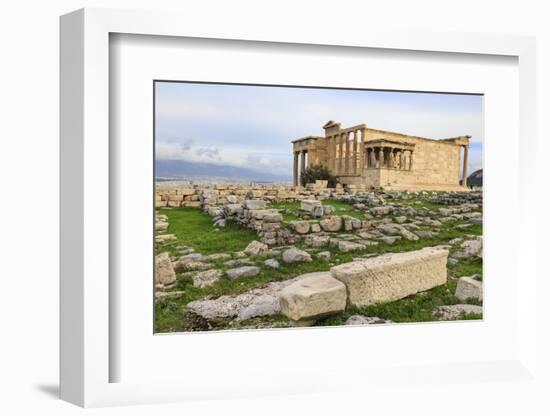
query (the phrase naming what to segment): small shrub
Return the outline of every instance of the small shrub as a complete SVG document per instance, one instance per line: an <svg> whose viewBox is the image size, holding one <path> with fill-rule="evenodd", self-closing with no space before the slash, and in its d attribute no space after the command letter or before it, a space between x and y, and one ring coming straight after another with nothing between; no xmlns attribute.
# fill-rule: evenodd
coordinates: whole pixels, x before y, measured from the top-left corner
<svg viewBox="0 0 550 416"><path fill-rule="evenodd" d="M300 180L303 187L308 183L315 183L316 180L328 180L328 187L333 188L336 186L336 177L330 174L327 167L319 165L311 165L304 170L301 174Z"/></svg>

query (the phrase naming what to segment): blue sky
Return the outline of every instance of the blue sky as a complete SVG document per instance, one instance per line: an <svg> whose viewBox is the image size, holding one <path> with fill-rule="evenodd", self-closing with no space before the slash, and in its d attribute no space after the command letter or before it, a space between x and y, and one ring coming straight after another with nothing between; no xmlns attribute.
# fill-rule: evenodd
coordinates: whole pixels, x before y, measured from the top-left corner
<svg viewBox="0 0 550 416"><path fill-rule="evenodd" d="M292 149L290 141L308 135L323 135L322 125L331 119L341 123L343 127L365 123L368 127L439 139L463 135L472 135L468 168L470 172L481 167L483 142L482 96L468 95L324 89L156 82L156 156L158 160L177 160L235 166L282 175L292 175Z"/></svg>

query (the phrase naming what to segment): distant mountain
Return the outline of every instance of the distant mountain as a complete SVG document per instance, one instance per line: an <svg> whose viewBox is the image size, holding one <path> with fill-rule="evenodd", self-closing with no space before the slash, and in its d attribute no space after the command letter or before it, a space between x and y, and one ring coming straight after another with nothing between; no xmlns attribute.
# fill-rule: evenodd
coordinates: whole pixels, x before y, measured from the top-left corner
<svg viewBox="0 0 550 416"><path fill-rule="evenodd" d="M467 182L468 187L474 187L472 186L478 187L482 187L483 185L483 169L480 169L475 171L468 177Z"/></svg>
<svg viewBox="0 0 550 416"><path fill-rule="evenodd" d="M183 179L204 178L221 178L235 180L278 182L291 181L291 176L278 175L267 172L260 172L250 169L225 165L220 165L192 162L180 160L157 160L155 164L155 178Z"/></svg>

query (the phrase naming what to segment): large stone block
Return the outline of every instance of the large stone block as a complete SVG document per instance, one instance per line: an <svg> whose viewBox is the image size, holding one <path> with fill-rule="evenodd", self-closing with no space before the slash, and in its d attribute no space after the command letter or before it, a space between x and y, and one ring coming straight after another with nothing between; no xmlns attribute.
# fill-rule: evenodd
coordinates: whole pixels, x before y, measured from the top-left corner
<svg viewBox="0 0 550 416"><path fill-rule="evenodd" d="M464 301L470 299L475 299L481 301L483 298L483 290L482 283L468 276L464 276L459 279L457 285L455 295L459 300Z"/></svg>
<svg viewBox="0 0 550 416"><path fill-rule="evenodd" d="M448 250L436 247L428 247L420 250L401 253L391 253L359 261L347 263L333 267L330 271L334 277L344 283L347 287L349 303L354 306L363 306L397 300L408 296L447 283L447 272L446 267L448 254Z"/></svg>
<svg viewBox="0 0 550 416"><path fill-rule="evenodd" d="M244 203L246 208L252 210L260 210L265 208L267 203L266 201L257 199L255 200L245 200Z"/></svg>
<svg viewBox="0 0 550 416"><path fill-rule="evenodd" d="M323 215L323 209L321 201L317 200L302 200L300 205L300 209L309 213L314 216L319 216L319 217Z"/></svg>
<svg viewBox="0 0 550 416"><path fill-rule="evenodd" d="M323 316L343 311L346 306L346 288L343 283L333 278L329 272L316 272L302 275L297 281L284 288L280 294L280 300L281 312L289 318L295 321L310 320Z"/></svg>
<svg viewBox="0 0 550 416"><path fill-rule="evenodd" d="M295 220L297 221L291 221L290 220L289 225L296 233L301 234L305 234L309 233L310 229L310 223L307 221L301 221Z"/></svg>
<svg viewBox="0 0 550 416"><path fill-rule="evenodd" d="M165 285L173 283L176 281L176 274L168 253L162 253L157 255L155 259L155 283Z"/></svg>
<svg viewBox="0 0 550 416"><path fill-rule="evenodd" d="M325 231L332 232L336 232L341 230L343 223L343 219L339 216L331 216L321 220L320 223L321 228Z"/></svg>

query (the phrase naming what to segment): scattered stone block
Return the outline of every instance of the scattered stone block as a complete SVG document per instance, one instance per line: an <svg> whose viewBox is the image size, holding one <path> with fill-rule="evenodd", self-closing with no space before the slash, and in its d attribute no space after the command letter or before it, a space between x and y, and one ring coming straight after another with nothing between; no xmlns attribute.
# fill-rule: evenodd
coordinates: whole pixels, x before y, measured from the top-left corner
<svg viewBox="0 0 550 416"><path fill-rule="evenodd" d="M255 266L244 266L236 268L227 270L226 273L229 278L233 280L242 278L251 277L255 276L259 274L261 270L259 267Z"/></svg>
<svg viewBox="0 0 550 416"><path fill-rule="evenodd" d="M427 230L419 230L414 233L420 238L434 238L437 233L433 231Z"/></svg>
<svg viewBox="0 0 550 416"><path fill-rule="evenodd" d="M224 205L224 210L228 215L233 216L238 215L242 213L243 209L241 204L235 204L237 203L233 204L228 204Z"/></svg>
<svg viewBox="0 0 550 416"><path fill-rule="evenodd" d="M473 313L478 314L482 314L483 310L482 306L466 304L456 304L452 305L439 306L431 313L440 320L455 320L460 319L463 314L469 314Z"/></svg>
<svg viewBox="0 0 550 416"><path fill-rule="evenodd" d="M255 199L251 200L245 200L244 203L245 207L250 210L262 210L266 208L267 202L263 200L259 199Z"/></svg>
<svg viewBox="0 0 550 416"><path fill-rule="evenodd" d="M324 251L317 253L317 258L321 260L329 260L331 257L331 252L329 251Z"/></svg>
<svg viewBox="0 0 550 416"><path fill-rule="evenodd" d="M320 226L324 231L331 232L337 232L341 230L342 228L343 222L342 217L338 216L330 216L326 218L323 218L320 222Z"/></svg>
<svg viewBox="0 0 550 416"><path fill-rule="evenodd" d="M174 267L177 272L198 271L207 270L213 267L210 264L199 261L191 260L180 260L175 263Z"/></svg>
<svg viewBox="0 0 550 416"><path fill-rule="evenodd" d="M176 236L172 234L161 234L155 236L155 242L160 243L168 242L169 241L173 241L177 240Z"/></svg>
<svg viewBox="0 0 550 416"><path fill-rule="evenodd" d="M155 300L157 301L161 301L167 299L171 299L178 298L184 295L186 291L170 291L168 292L159 291L155 292Z"/></svg>
<svg viewBox="0 0 550 416"><path fill-rule="evenodd" d="M309 233L310 229L310 223L307 221L291 221L290 220L289 225L296 233L301 234L305 234Z"/></svg>
<svg viewBox="0 0 550 416"><path fill-rule="evenodd" d="M283 289L280 294L280 302L281 312L286 316L294 321L299 321L316 319L323 316L343 311L346 306L346 288L343 283L333 278L329 272L317 272L305 274L299 277L297 281Z"/></svg>
<svg viewBox="0 0 550 416"><path fill-rule="evenodd" d="M338 249L343 252L349 252L353 251L362 250L366 248L366 245L349 241L339 241L338 245Z"/></svg>
<svg viewBox="0 0 550 416"><path fill-rule="evenodd" d="M346 284L350 304L358 307L397 300L432 288L447 283L447 272L446 267L448 254L448 250L434 247L428 247L420 250L401 253L391 253L359 261L351 262L336 266L331 269L332 276Z"/></svg>
<svg viewBox="0 0 550 416"><path fill-rule="evenodd" d="M467 240L463 242L460 246L460 250L459 250L452 255L453 258L462 259L460 258L482 257L482 237L478 237L473 240Z"/></svg>
<svg viewBox="0 0 550 416"><path fill-rule="evenodd" d="M155 224L155 230L158 231L166 231L168 227L168 223L164 221L156 221Z"/></svg>
<svg viewBox="0 0 550 416"><path fill-rule="evenodd" d="M191 253L183 255L178 259L181 262L200 261L206 258L205 257L205 256L200 253L191 252Z"/></svg>
<svg viewBox="0 0 550 416"><path fill-rule="evenodd" d="M266 215L263 217L263 221L267 223L279 223L283 221L283 218L281 214L277 213L273 213Z"/></svg>
<svg viewBox="0 0 550 416"><path fill-rule="evenodd" d="M265 260L264 263L267 266L276 269L280 267L280 266L279 262L275 259L267 259L269 260Z"/></svg>
<svg viewBox="0 0 550 416"><path fill-rule="evenodd" d="M401 240L401 237L399 236L383 236L385 237L380 237L380 240L385 243L391 245L395 243L397 241Z"/></svg>
<svg viewBox="0 0 550 416"><path fill-rule="evenodd" d="M155 257L155 283L159 284L166 285L176 282L176 274L174 268L170 259L169 253L161 253Z"/></svg>
<svg viewBox="0 0 550 416"><path fill-rule="evenodd" d="M254 299L251 304L241 309L238 314L237 320L245 320L260 316L267 316L276 314L280 312L280 307L279 300L277 297L269 295L262 295L255 298Z"/></svg>
<svg viewBox="0 0 550 416"><path fill-rule="evenodd" d="M401 236L410 241L418 241L419 239L419 237L410 231L404 228L400 228L399 231Z"/></svg>
<svg viewBox="0 0 550 416"><path fill-rule="evenodd" d="M203 257L203 260L208 261L215 261L226 260L231 258L231 255L227 253L214 253Z"/></svg>
<svg viewBox="0 0 550 416"><path fill-rule="evenodd" d="M393 206L376 206L378 207L374 207L369 210L369 213L374 216L378 216L387 215L393 212Z"/></svg>
<svg viewBox="0 0 550 416"><path fill-rule="evenodd" d="M218 281L222 277L223 273L221 270L212 269L210 270L202 271L193 276L193 287L203 288L209 286L210 286Z"/></svg>
<svg viewBox="0 0 550 416"><path fill-rule="evenodd" d="M351 315L346 321L344 325L369 325L384 324L393 323L393 321L387 320L382 319L378 317L366 317L362 315Z"/></svg>
<svg viewBox="0 0 550 416"><path fill-rule="evenodd" d="M231 268L243 266L248 265L252 265L256 264L252 261L247 259L233 259L235 260L231 260L224 262L224 266L225 265Z"/></svg>
<svg viewBox="0 0 550 416"><path fill-rule="evenodd" d="M307 212L313 216L320 217L323 215L324 211L321 201L317 200L313 200L309 199L311 200L302 200L300 204L300 209Z"/></svg>
<svg viewBox="0 0 550 416"><path fill-rule="evenodd" d="M460 301L464 301L468 299L474 299L482 301L483 297L483 288L481 282L470 277L465 276L458 279L455 295Z"/></svg>
<svg viewBox="0 0 550 416"><path fill-rule="evenodd" d="M310 254L302 250L300 250L294 247L291 248L284 251L282 256L285 263L304 262L308 262L312 261Z"/></svg>
<svg viewBox="0 0 550 416"><path fill-rule="evenodd" d="M313 235L306 237L305 244L316 248L321 247L327 246L329 243L330 238L328 236L324 236Z"/></svg>
<svg viewBox="0 0 550 416"><path fill-rule="evenodd" d="M319 224L317 223L312 223L310 227L310 231L313 233L319 233L321 230L321 228Z"/></svg>
<svg viewBox="0 0 550 416"><path fill-rule="evenodd" d="M261 255L266 253L270 250L269 249L268 245L256 240L255 240L248 244L248 246L244 249L244 253L248 255Z"/></svg>

